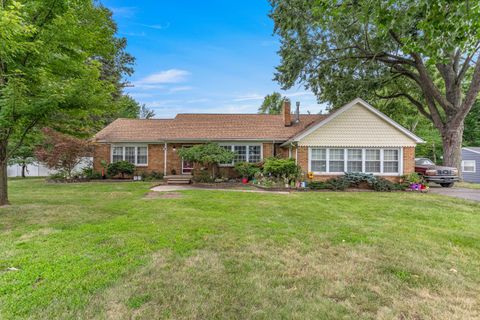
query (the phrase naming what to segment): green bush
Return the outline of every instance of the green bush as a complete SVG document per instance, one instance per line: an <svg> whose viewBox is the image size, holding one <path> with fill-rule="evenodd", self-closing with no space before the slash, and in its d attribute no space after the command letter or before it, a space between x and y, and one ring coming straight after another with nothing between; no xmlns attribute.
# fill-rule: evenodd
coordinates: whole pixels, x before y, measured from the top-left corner
<svg viewBox="0 0 480 320"><path fill-rule="evenodd" d="M377 179L373 174L363 173L358 173L348 172L344 174L344 179L349 182L350 186L356 186L358 187L361 183L365 183L369 185L370 185L376 181Z"/></svg>
<svg viewBox="0 0 480 320"><path fill-rule="evenodd" d="M201 183L210 183L214 182L215 178L212 177L206 169L204 169L194 170L193 181Z"/></svg>
<svg viewBox="0 0 480 320"><path fill-rule="evenodd" d="M135 166L131 163L127 161L120 161L112 163L108 164L107 172L109 176L113 177L119 175L121 175L122 179L125 178L125 175L132 175L135 171Z"/></svg>
<svg viewBox="0 0 480 320"><path fill-rule="evenodd" d="M59 171L60 172L53 173L49 175L49 179L52 180L62 180L66 179L67 176L65 172Z"/></svg>
<svg viewBox="0 0 480 320"><path fill-rule="evenodd" d="M235 169L239 175L240 175L245 178L252 179L259 171L260 173L260 167L259 169L258 165L246 162L240 162L235 164Z"/></svg>
<svg viewBox="0 0 480 320"><path fill-rule="evenodd" d="M396 184L386 179L379 177L371 184L371 186L375 191L382 192L390 192L390 191L403 189L400 184Z"/></svg>
<svg viewBox="0 0 480 320"><path fill-rule="evenodd" d="M309 189L316 190L329 189L329 185L325 182L321 181L311 181L313 182L309 182L307 186Z"/></svg>
<svg viewBox="0 0 480 320"><path fill-rule="evenodd" d="M335 191L342 191L347 189L350 185L349 181L347 180L343 177L339 177L337 178L332 178L326 181L326 183L329 189L331 189Z"/></svg>
<svg viewBox="0 0 480 320"><path fill-rule="evenodd" d="M265 160L263 168L264 175L269 175L274 177L284 179L285 183L289 183L296 180L300 177L301 170L300 166L296 164L294 159L287 159L269 158Z"/></svg>
<svg viewBox="0 0 480 320"><path fill-rule="evenodd" d="M82 176L88 179L100 179L102 178L102 174L101 173L96 171L91 167L87 167L82 170Z"/></svg>
<svg viewBox="0 0 480 320"><path fill-rule="evenodd" d="M416 183L425 183L423 176L415 172L414 172L412 173L411 173L402 177L405 182L409 184Z"/></svg>

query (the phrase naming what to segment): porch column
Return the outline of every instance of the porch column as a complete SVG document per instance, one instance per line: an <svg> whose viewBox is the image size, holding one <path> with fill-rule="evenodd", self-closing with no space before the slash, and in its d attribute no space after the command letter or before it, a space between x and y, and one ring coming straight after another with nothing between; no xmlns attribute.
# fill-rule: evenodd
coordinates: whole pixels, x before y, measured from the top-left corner
<svg viewBox="0 0 480 320"><path fill-rule="evenodd" d="M167 175L167 155L168 145L165 141L164 148L164 176Z"/></svg>

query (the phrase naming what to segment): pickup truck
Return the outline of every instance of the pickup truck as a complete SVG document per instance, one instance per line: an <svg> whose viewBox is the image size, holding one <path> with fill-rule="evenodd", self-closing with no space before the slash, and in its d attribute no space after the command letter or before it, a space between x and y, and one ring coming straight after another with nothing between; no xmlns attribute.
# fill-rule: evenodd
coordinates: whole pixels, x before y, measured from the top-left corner
<svg viewBox="0 0 480 320"><path fill-rule="evenodd" d="M454 183L459 180L458 169L453 167L438 166L428 158L415 158L415 171L423 176L426 181L439 184L443 187L447 187L448 188L453 187Z"/></svg>

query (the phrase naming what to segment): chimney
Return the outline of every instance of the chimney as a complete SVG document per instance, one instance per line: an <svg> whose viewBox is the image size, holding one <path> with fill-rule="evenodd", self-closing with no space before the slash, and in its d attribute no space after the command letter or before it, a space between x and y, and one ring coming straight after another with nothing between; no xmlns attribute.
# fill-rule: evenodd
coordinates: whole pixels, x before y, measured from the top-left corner
<svg viewBox="0 0 480 320"><path fill-rule="evenodd" d="M295 123L299 123L300 121L300 101L297 101L296 104L296 110L295 117L296 115L295 122Z"/></svg>
<svg viewBox="0 0 480 320"><path fill-rule="evenodd" d="M284 100L283 105L283 115L284 125L287 126L291 126L292 123L291 118L291 112L290 101L288 100Z"/></svg>

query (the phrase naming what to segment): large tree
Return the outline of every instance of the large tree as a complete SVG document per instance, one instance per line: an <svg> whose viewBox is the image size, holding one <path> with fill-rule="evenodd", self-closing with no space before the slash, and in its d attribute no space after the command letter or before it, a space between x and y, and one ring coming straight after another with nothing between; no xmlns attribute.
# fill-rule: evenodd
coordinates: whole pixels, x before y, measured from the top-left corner
<svg viewBox="0 0 480 320"><path fill-rule="evenodd" d="M286 98L281 96L281 94L277 92L273 92L273 93L266 96L265 96L261 106L259 107L258 112L258 113L263 114L281 114L282 110L283 104Z"/></svg>
<svg viewBox="0 0 480 320"><path fill-rule="evenodd" d="M23 143L24 138L33 128L47 125L57 122L61 115L96 114L112 106L112 100L118 92L118 77L126 71L111 66L132 62L118 51L123 51L124 46L115 36L116 28L109 11L93 0L25 0L21 1L3 0L0 3L0 206L8 204L7 181L7 160ZM13 137L20 137L14 141Z"/></svg>
<svg viewBox="0 0 480 320"><path fill-rule="evenodd" d="M480 89L480 1L416 0L381 0L377 1L363 0L271 0L272 8L271 16L275 23L275 32L281 37L281 62L277 69L276 78L286 90L298 82L303 83L315 93L321 102L328 102L337 107L357 96L376 102L381 99L406 101L413 106L439 130L443 143L444 164L459 167L460 163L464 121L476 100Z"/></svg>

